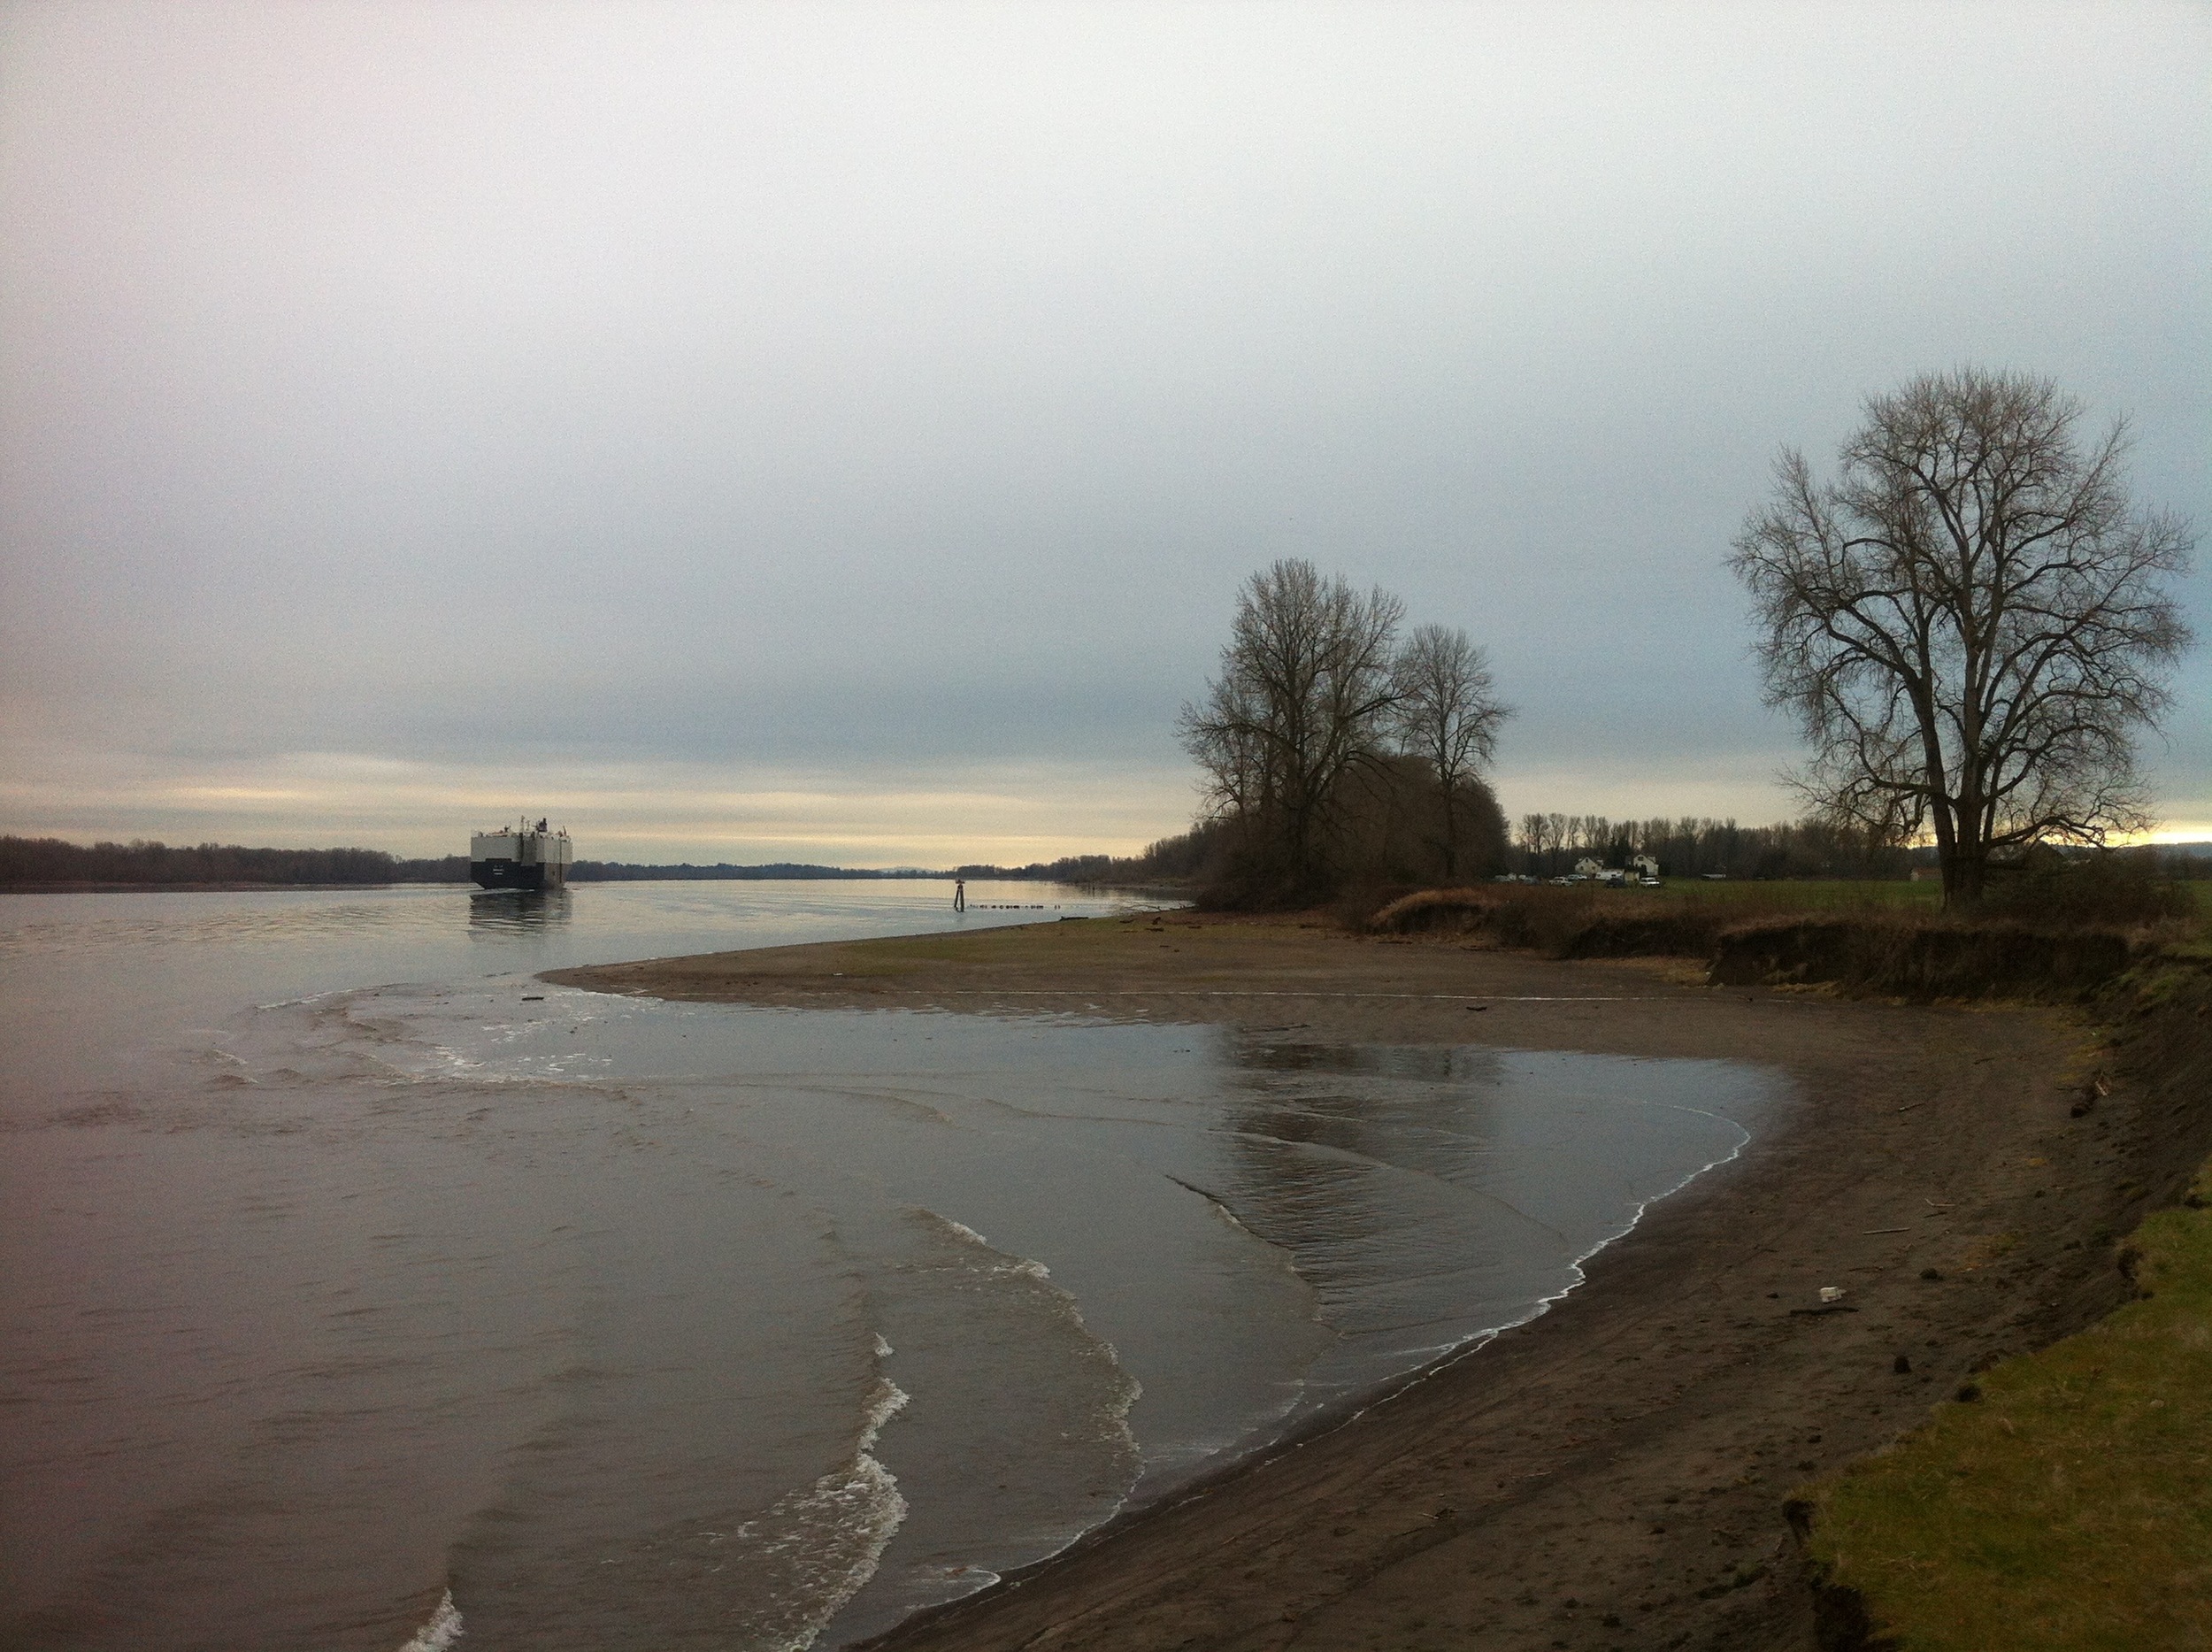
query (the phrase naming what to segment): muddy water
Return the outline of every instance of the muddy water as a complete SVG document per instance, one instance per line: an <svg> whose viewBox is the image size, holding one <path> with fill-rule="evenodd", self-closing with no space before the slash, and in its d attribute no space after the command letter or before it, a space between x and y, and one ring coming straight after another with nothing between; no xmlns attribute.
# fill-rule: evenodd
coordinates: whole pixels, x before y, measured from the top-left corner
<svg viewBox="0 0 2212 1652"><path fill-rule="evenodd" d="M944 926L935 886L626 886L576 890L555 915L450 890L351 895L15 897L0 909L0 976L10 1010L0 1294L0 1644L47 1647L396 1648L780 1648L840 1645L1050 1551L1121 1506L1541 1304L1650 1201L1740 1147L1773 1084L1746 1066L1465 1049L1345 1049L1206 1028L654 1003L544 987L531 972L561 963ZM1025 897L1080 911L1072 890Z"/></svg>

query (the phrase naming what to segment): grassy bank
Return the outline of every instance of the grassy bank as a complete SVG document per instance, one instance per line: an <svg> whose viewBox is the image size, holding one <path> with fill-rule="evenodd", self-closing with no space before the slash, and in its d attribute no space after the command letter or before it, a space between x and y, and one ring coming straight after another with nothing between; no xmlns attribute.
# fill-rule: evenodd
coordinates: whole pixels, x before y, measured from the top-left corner
<svg viewBox="0 0 2212 1652"><path fill-rule="evenodd" d="M1970 916L1945 914L1932 884L1808 882L1678 886L1655 891L1501 885L1421 891L1392 901L1362 920L1371 933L1465 937L1568 959L1654 956L1699 959L1716 985L1833 983L1847 989L1918 999L1987 996L2076 1000L2103 988L2149 958L2205 945L2207 918L2190 885L2163 886L2108 901L2104 911L2039 912L2032 902Z"/></svg>
<svg viewBox="0 0 2212 1652"><path fill-rule="evenodd" d="M2001 1624L2003 1645L2020 1652L2133 1652L2205 1645L2212 1631L2212 1210L2185 1208L2155 1214L2139 1230L2131 1266L2143 1296L2078 1337L1990 1370L1900 1447L1812 1491L1811 1553L1839 1599L1830 1613L1867 1646L1888 1642L1907 1652L1985 1652Z"/></svg>
<svg viewBox="0 0 2212 1652"><path fill-rule="evenodd" d="M2081 1334L1984 1372L1893 1448L1802 1491L1793 1509L1822 1584L1826 1645L1909 1652L1977 1652L1998 1645L2024 1652L2139 1652L2212 1645L2212 1179L2207 1164L2177 1207L2153 1213L2118 1253L2138 1297ZM2131 1080L2146 1084L2159 1108L2178 1116L2212 1099L2212 979L2200 969L2169 966L2131 984L2116 1005L2135 1029Z"/></svg>

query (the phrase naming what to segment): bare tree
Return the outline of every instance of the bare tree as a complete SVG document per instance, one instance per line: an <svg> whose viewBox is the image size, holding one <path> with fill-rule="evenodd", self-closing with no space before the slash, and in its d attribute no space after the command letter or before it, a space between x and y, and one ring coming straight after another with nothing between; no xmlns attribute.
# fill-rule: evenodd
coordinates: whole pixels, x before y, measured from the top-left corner
<svg viewBox="0 0 2212 1652"><path fill-rule="evenodd" d="M1967 369L1916 378L1893 395L1869 399L1864 426L1841 447L1839 480L1820 485L1797 451L1779 456L1775 496L1738 536L1731 565L1750 591L1769 703L1792 708L1815 751L1797 784L1823 812L1896 837L1932 833L1940 855L1947 906L1978 900L1993 855L2041 841L2099 841L2146 822L2132 743L2168 704L2164 673L2192 639L2161 579L2185 572L2193 541L2181 519L2133 509L2124 490L2123 423L2087 446L2078 436L2084 407L2047 380Z"/></svg>
<svg viewBox="0 0 2212 1652"><path fill-rule="evenodd" d="M1498 728L1512 713L1496 696L1494 682L1483 651L1472 644L1463 631L1430 625L1413 630L1394 664L1392 723L1402 751L1423 759L1432 773L1441 806L1441 858L1444 875L1456 876L1461 815L1460 793L1494 757Z"/></svg>
<svg viewBox="0 0 2212 1652"><path fill-rule="evenodd" d="M1380 757L1386 720L1397 697L1390 669L1402 603L1378 588L1361 595L1340 577L1324 578L1310 561L1286 558L1253 575L1240 593L1231 640L1223 651L1220 673L1201 703L1185 706L1179 726L1182 742L1206 772L1210 800L1217 814L1233 814L1266 838L1279 876L1291 890L1309 893L1321 880L1325 838L1345 778L1354 768Z"/></svg>
<svg viewBox="0 0 2212 1652"><path fill-rule="evenodd" d="M1548 818L1542 813L1531 812L1521 815L1518 828L1518 839L1525 858L1525 870L1534 872L1542 870L1541 857L1548 840Z"/></svg>

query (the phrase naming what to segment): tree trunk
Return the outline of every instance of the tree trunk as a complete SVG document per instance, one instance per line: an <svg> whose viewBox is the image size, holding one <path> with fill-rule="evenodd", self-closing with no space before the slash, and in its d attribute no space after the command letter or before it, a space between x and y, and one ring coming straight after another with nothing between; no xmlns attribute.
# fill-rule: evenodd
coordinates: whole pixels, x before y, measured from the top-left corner
<svg viewBox="0 0 2212 1652"><path fill-rule="evenodd" d="M1956 891L1958 906L1970 909L1979 904L1985 893L1986 858L1978 851L1962 857Z"/></svg>
<svg viewBox="0 0 2212 1652"><path fill-rule="evenodd" d="M1943 858L1944 911L1970 910L1980 903L1985 891L1987 860L1986 846L1976 841L1955 841Z"/></svg>

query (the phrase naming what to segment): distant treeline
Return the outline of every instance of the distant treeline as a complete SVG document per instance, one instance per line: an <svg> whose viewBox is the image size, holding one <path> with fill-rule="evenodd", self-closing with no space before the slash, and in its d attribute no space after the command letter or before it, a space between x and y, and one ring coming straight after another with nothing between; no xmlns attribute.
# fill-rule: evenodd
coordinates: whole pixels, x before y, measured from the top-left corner
<svg viewBox="0 0 2212 1652"><path fill-rule="evenodd" d="M0 837L0 887L103 885L176 887L239 884L265 886L377 885L407 882L463 883L470 879L467 857L404 858L369 849L288 849L213 844L173 847L158 841L99 842L88 847L56 838ZM590 860L573 863L571 881L722 880L869 880L906 878L1030 879L1079 882L1129 880L1144 861L1092 855L1014 868L972 864L947 872L920 869L856 869L803 863L643 864Z"/></svg>
<svg viewBox="0 0 2212 1652"><path fill-rule="evenodd" d="M0 837L0 886L113 884L155 886L246 884L271 886L374 885L410 882L462 883L470 880L466 856L408 859L369 849L288 849L223 845L170 846L158 841L100 842L88 847L57 839L12 836ZM648 865L580 860L571 866L571 880L864 880L949 874L901 871L860 870L790 863L755 865Z"/></svg>
<svg viewBox="0 0 2212 1652"><path fill-rule="evenodd" d="M468 876L465 857L404 860L382 851L365 849L285 849L206 843L196 846L170 846L158 841L101 842L87 847L52 838L35 838L0 836L0 886L34 884L119 884L159 886L240 884L283 886L364 885L422 881L465 881Z"/></svg>
<svg viewBox="0 0 2212 1652"><path fill-rule="evenodd" d="M1076 856L1014 866L972 863L954 868L952 875L970 880L1032 880L1094 885L1107 884L1122 885L1179 880L1195 866L1163 864L1161 850L1187 841L1182 836L1156 842L1141 856L1127 857L1097 855Z"/></svg>
<svg viewBox="0 0 2212 1652"><path fill-rule="evenodd" d="M1915 870L1937 864L1933 847L1900 845L1859 827L1812 819L1745 827L1732 819L1682 817L1618 821L1597 815L1530 814L1520 816L1513 838L1510 869L1526 875L1550 876L1569 872L1584 857L1624 869L1640 854L1657 861L1663 875L1671 877L1721 876L1732 880L1843 879L1904 879ZM2212 844L2196 843L2125 852L2155 865L2161 876L2186 879L2212 876ZM2063 860L2090 851L2045 849L2040 856Z"/></svg>
<svg viewBox="0 0 2212 1652"><path fill-rule="evenodd" d="M809 864L779 863L757 865L737 865L726 863L698 866L688 863L658 865L580 860L573 863L569 874L571 881L672 880L874 880L920 877L942 877L948 874L910 869L893 870L850 869ZM466 876L466 864L463 864L462 875Z"/></svg>
<svg viewBox="0 0 2212 1652"><path fill-rule="evenodd" d="M1624 867L1638 855L1656 860L1663 876L1680 877L1719 875L1732 879L1904 878L1921 857L1916 851L1855 828L1812 820L1744 826L1731 819L1686 817L1616 821L1598 815L1529 814L1520 816L1513 839L1513 871L1546 877L1571 872L1577 862L1588 857L1608 866Z"/></svg>

